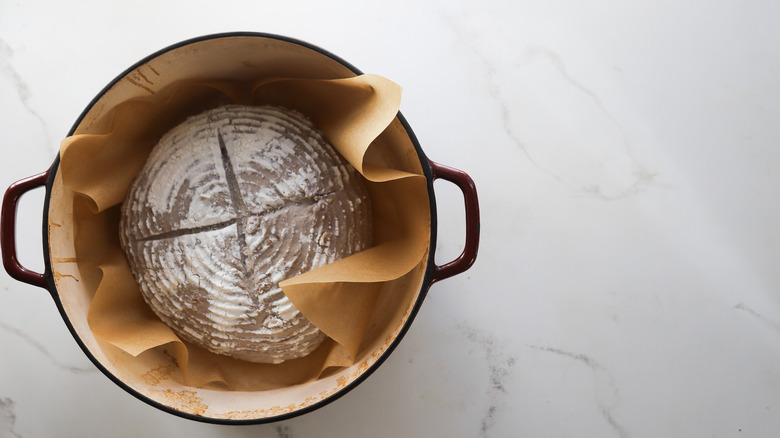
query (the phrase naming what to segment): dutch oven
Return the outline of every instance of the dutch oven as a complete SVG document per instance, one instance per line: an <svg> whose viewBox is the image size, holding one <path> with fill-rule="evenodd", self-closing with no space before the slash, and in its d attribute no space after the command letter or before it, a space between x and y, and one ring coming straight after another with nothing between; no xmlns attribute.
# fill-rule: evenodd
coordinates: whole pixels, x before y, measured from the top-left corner
<svg viewBox="0 0 780 438"><path fill-rule="evenodd" d="M276 421L309 412L340 397L367 378L390 354L406 333L432 284L463 272L471 267L477 255L479 235L479 212L476 188L471 178L464 172L433 162L426 157L407 121L399 112L391 125L394 141L409 148L408 164L425 177L430 211L430 229L426 255L418 267L395 286L396 311L373 332L353 366L313 381L284 388L262 391L232 391L221 388L194 388L168 381L164 388L149 380L149 369L155 369L154 357L134 361L104 345L91 332L86 317L91 297L79 281L64 281L63 277L79 280L82 274L73 264L57 264L72 254L74 227L72 223L73 197L63 187L59 154L48 170L13 183L7 190L3 199L0 226L3 262L6 270L16 280L45 289L49 292L72 335L87 356L108 378L137 398L168 413L195 420L223 424L246 424ZM358 69L335 55L305 42L270 34L241 32L205 36L181 42L156 52L132 66L107 85L93 100L75 122L68 135L89 132L89 126L130 89L136 88L153 61L156 67L155 74L161 77L195 73L203 75L218 75L229 69L232 61L254 66L265 74L304 74L311 77L346 78L362 74ZM437 212L433 182L437 179L449 181L462 191L465 203L466 234L464 251L454 261L438 266L434 261L437 238ZM44 270L41 274L25 268L17 260L15 236L17 203L23 194L38 187L46 187L42 218ZM217 56L220 62L209 62Z"/></svg>

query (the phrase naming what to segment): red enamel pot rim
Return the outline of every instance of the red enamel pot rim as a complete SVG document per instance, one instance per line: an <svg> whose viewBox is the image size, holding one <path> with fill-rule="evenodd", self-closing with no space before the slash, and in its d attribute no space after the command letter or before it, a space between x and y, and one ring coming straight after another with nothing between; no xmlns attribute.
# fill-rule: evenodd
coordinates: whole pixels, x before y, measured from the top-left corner
<svg viewBox="0 0 780 438"><path fill-rule="evenodd" d="M477 256L480 222L476 188L472 179L464 172L433 162L427 158L407 121L399 112L397 116L415 149L427 181L431 219L430 248L422 286L408 318L400 332L380 358L356 379L332 395L314 404L295 411L270 417L242 420L212 418L184 412L151 399L132 388L111 372L92 354L78 334L64 308L55 283L49 251L48 223L49 219L49 206L53 183L59 167L59 154L48 170L20 180L9 186L3 199L0 215L0 243L4 267L11 277L19 281L43 288L48 290L73 337L90 360L112 381L137 398L168 413L193 420L221 424L257 424L281 420L304 414L330 403L353 389L379 367L395 348L406 333L432 284L463 272L472 266ZM433 182L437 179L443 179L456 185L463 192L466 216L466 231L465 248L458 258L440 266L434 262L437 237L437 212ZM19 263L16 252L16 209L19 198L28 191L40 187L45 187L46 193L43 209L43 241L44 273L38 273L26 268ZM68 132L68 136L73 134L88 112L109 89L133 70L166 52L191 44L212 39L231 37L256 37L273 39L301 46L325 55L357 74L363 74L360 70L333 54L303 41L273 34L250 32L232 32L204 36L183 41L160 50L141 60L120 74L93 98Z"/></svg>

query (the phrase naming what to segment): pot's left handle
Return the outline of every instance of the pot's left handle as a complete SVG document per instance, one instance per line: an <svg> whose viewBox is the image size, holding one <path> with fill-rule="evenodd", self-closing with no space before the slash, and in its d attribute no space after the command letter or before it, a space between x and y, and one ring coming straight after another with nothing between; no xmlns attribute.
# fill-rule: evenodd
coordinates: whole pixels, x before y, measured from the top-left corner
<svg viewBox="0 0 780 438"><path fill-rule="evenodd" d="M9 275L15 279L39 287L46 288L46 280L44 274L38 273L23 267L18 260L16 250L16 217L18 200L22 195L31 190L45 185L48 178L49 170L41 173L18 181L9 186L4 196L0 213L0 246L2 250L2 257L4 266Z"/></svg>

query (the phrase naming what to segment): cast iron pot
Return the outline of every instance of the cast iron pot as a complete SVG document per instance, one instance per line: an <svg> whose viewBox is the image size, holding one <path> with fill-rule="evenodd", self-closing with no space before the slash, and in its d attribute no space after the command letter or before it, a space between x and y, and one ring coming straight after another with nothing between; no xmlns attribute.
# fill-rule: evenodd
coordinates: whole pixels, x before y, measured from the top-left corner
<svg viewBox="0 0 780 438"><path fill-rule="evenodd" d="M406 120L399 113L391 125L393 141L413 152L404 154L410 165L425 176L430 209L430 232L427 254L417 268L392 287L393 303L387 304L396 309L369 338L353 366L318 380L281 389L262 391L232 391L187 387L172 379L150 382L147 377L150 370L159 369L169 357L144 354L132 360L108 347L93 335L86 321L90 297L77 280L83 275L73 261L73 195L63 188L58 155L48 170L13 183L5 192L0 220L0 242L5 269L14 279L48 290L73 337L90 360L111 380L137 398L168 413L195 420L223 424L250 424L277 421L310 412L340 397L360 383L380 366L402 339L432 284L463 272L471 267L477 256L480 223L476 188L471 178L464 172L433 162L426 157ZM68 135L89 133L90 124L121 99L143 94L188 75L244 78L257 75L278 76L292 75L322 78L343 78L362 74L357 68L329 52L304 42L276 35L240 32L205 36L175 44L145 58L121 74L97 95L74 124ZM437 240L436 207L433 181L443 179L456 185L464 195L466 223L465 247L459 258L442 265L434 264L435 248ZM27 192L43 186L46 191L43 209L43 250L45 271L39 274L19 264L16 253L15 224L18 199ZM154 74L159 83L147 79Z"/></svg>

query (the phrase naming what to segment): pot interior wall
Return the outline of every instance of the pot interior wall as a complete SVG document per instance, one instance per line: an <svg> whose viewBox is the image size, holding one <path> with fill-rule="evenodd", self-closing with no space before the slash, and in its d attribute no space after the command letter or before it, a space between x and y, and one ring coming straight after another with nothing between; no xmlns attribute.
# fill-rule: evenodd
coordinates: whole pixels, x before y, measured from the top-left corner
<svg viewBox="0 0 780 438"><path fill-rule="evenodd" d="M82 202L75 193L63 185L61 173L57 173L53 182L48 214L49 253L57 292L67 318L90 354L108 371L133 390L163 405L185 413L214 419L259 420L299 411L329 398L357 379L383 356L408 321L415 305L421 299L427 254L419 265L403 278L385 284L377 304L383 316L371 321L355 364L315 381L275 390L259 391L231 391L221 387L197 388L185 386L170 353L163 348L151 350L134 357L95 337L87 324L87 313L101 274L79 264L74 243L75 232L74 203ZM356 74L335 60L315 50L287 41L261 36L231 36L198 41L160 54L130 71L102 95L87 112L75 130L75 134L97 133L100 121L112 107L123 101L153 93L176 81L192 79L229 79L248 81L263 77L283 76L325 79L351 77ZM383 135L383 140L391 146L370 159L422 174L421 163L413 143L399 120L395 119Z"/></svg>

